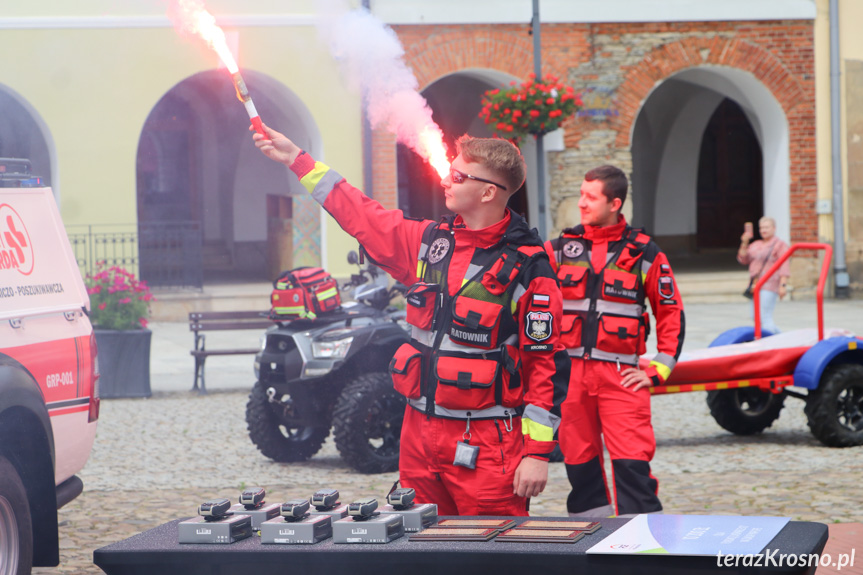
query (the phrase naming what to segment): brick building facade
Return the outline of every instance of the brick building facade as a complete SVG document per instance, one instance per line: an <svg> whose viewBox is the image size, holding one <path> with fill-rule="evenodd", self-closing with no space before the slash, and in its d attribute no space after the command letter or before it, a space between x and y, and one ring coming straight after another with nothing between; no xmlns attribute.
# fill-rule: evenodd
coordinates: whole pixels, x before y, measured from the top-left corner
<svg viewBox="0 0 863 575"><path fill-rule="evenodd" d="M778 234L795 242L818 240L815 125L814 21L797 19L772 21L709 21L661 23L552 23L541 26L543 74L554 74L583 94L586 110L564 124L564 146L547 154L549 223L550 234L578 222L577 195L584 171L602 163L613 163L632 176L632 200L625 209L629 218L661 239L664 235L673 251L692 253L704 244L704 218L698 227L698 171L702 134L721 100L727 99L739 105L763 155L763 198L758 198L757 209L776 218ZM503 24L430 25L394 25L405 50L405 58L425 93L443 78L484 74L489 88L505 84L507 79L523 80L533 69L533 42L529 25ZM399 205L394 138L377 130L373 134L374 195L387 206ZM735 222L726 244L739 236L740 227Z"/></svg>

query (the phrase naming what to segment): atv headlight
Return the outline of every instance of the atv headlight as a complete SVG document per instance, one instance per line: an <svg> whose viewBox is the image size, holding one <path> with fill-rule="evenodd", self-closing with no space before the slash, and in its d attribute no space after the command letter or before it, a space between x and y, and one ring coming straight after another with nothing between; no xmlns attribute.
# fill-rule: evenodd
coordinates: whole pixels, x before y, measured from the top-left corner
<svg viewBox="0 0 863 575"><path fill-rule="evenodd" d="M346 357L348 353L353 340L352 336L334 340L318 340L312 342L312 346L313 356L317 359L342 359Z"/></svg>

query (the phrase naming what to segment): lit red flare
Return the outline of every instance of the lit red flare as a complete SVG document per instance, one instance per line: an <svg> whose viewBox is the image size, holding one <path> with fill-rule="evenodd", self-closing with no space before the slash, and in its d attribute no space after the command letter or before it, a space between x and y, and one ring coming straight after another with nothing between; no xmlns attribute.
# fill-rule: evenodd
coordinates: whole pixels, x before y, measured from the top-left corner
<svg viewBox="0 0 863 575"><path fill-rule="evenodd" d="M266 137L261 121L244 81L239 72L239 68L228 46L224 32L216 23L214 16L206 10L203 0L178 0L169 6L169 15L181 32L193 34L202 38L217 54L231 74L238 99L243 102L252 124L257 132Z"/></svg>
<svg viewBox="0 0 863 575"><path fill-rule="evenodd" d="M450 166L443 140L442 132L438 126L435 124L430 126L426 126L419 135L420 153L437 172L441 179L445 178L449 174Z"/></svg>

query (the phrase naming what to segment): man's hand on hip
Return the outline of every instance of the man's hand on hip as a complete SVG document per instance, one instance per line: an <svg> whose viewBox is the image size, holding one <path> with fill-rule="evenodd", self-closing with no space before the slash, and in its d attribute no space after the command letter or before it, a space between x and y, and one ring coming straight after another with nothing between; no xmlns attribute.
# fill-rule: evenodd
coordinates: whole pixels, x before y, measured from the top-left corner
<svg viewBox="0 0 863 575"><path fill-rule="evenodd" d="M523 497L533 497L538 495L545 489L548 475L548 462L546 461L529 457L525 457L518 466L515 473L513 485L514 489L514 494Z"/></svg>
<svg viewBox="0 0 863 575"><path fill-rule="evenodd" d="M637 391L642 388L651 386L652 382L645 372L635 367L630 367L621 372L622 377L621 384L624 387L631 388L632 391Z"/></svg>

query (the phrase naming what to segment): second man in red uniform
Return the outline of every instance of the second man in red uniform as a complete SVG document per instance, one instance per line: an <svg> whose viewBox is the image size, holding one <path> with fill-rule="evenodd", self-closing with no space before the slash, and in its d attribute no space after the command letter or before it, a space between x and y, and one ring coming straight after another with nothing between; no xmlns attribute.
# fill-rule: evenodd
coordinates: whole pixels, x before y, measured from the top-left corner
<svg viewBox="0 0 863 575"><path fill-rule="evenodd" d="M572 361L569 391L563 406L559 437L572 490L566 503L570 514L601 517L662 511L657 482L649 468L656 447L651 419L649 386L663 383L671 372L682 349L684 333L683 306L670 265L659 247L644 232L631 228L620 213L627 194L628 182L624 173L614 166L603 166L587 172L581 187L580 207L581 225L564 230L560 237L546 244L554 259L564 298L564 317L561 338ZM647 300L656 319L657 354L643 371L638 366L651 325L646 309ZM603 465L603 440L610 456L615 510Z"/></svg>

